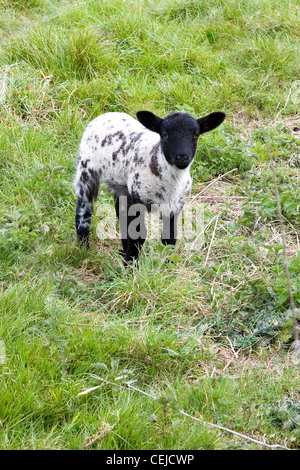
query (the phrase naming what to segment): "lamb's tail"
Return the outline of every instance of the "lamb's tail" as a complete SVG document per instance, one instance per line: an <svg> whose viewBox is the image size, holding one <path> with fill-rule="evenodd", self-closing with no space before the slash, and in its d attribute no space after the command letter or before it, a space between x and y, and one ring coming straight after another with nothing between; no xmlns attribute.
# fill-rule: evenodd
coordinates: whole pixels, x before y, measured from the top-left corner
<svg viewBox="0 0 300 470"><path fill-rule="evenodd" d="M84 161L79 161L78 163L76 175L74 184L77 197L77 204L75 222L78 241L82 244L84 244L89 248L89 234L91 221L93 213L93 202L96 201L98 195L100 184L100 176L98 172L90 168L88 168Z"/></svg>

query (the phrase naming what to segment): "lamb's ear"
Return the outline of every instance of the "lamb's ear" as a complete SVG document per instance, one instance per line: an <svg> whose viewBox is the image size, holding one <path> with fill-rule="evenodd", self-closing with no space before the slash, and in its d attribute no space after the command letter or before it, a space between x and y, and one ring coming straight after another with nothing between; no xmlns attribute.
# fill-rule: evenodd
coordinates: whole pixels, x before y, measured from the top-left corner
<svg viewBox="0 0 300 470"><path fill-rule="evenodd" d="M136 114L138 121L148 129L154 132L160 133L160 127L163 120L163 119L157 116L151 112L149 111L138 111Z"/></svg>
<svg viewBox="0 0 300 470"><path fill-rule="evenodd" d="M200 130L201 134L212 130L219 126L224 120L226 116L226 114L222 112L214 112L204 117L197 119L197 121L200 127Z"/></svg>

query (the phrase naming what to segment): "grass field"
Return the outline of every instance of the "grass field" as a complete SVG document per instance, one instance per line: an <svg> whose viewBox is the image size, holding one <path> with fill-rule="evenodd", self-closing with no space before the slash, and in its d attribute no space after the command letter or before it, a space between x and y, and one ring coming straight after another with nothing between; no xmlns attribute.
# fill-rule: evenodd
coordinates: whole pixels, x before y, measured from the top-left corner
<svg viewBox="0 0 300 470"><path fill-rule="evenodd" d="M207 424L218 425L271 445L300 448L300 379L293 353L293 333L270 160L256 110L262 116L275 161L285 226L293 294L300 319L300 190L299 115L300 89L299 2L295 0L168 0L164 2L153 0L0 0L0 342L0 449L264 449L261 445ZM76 242L74 224L76 201L72 184L80 139L87 122L105 111L124 111L132 115L145 108L162 116L181 108L199 117L213 111L225 111L228 117L222 126L201 138L193 168L193 197L204 205L204 244L201 251L190 251L180 239L173 254L154 239L145 244L139 267L124 268L118 252L119 240L100 242L96 235L97 217L93 219L90 250L80 249ZM112 204L112 198L102 187L100 200Z"/></svg>

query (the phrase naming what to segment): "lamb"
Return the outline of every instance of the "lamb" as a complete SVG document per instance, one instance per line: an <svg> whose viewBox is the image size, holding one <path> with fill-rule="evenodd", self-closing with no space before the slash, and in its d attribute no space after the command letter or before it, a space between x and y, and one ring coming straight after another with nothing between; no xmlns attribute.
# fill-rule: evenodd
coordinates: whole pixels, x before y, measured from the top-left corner
<svg viewBox="0 0 300 470"><path fill-rule="evenodd" d="M149 111L138 111L136 114L137 120L125 113L117 112L110 112L100 115L90 122L84 131L80 145L75 182L75 192L78 198L75 218L77 237L80 243L89 247L89 233L94 203L98 195L100 180L103 180L114 193L116 214L119 220L124 259L126 264L130 261L138 259L140 249L145 241L147 233L144 221L145 212L155 208L162 218L162 231L161 238L163 243L175 245L177 220L183 207L185 198L190 191L192 182L190 174L190 167L195 155L199 135L217 128L225 118L224 112L214 112L204 117L197 119L185 112L180 111L161 118Z"/></svg>

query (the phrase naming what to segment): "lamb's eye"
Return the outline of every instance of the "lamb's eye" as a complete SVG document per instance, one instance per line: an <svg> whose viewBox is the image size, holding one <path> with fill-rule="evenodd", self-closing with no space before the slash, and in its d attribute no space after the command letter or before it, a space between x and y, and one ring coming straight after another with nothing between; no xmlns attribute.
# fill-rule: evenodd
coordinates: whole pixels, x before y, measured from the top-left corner
<svg viewBox="0 0 300 470"><path fill-rule="evenodd" d="M195 131L193 136L193 140L196 141L198 139L199 135L200 134L196 131Z"/></svg>
<svg viewBox="0 0 300 470"><path fill-rule="evenodd" d="M162 132L161 137L163 140L168 140L168 136L167 132Z"/></svg>

